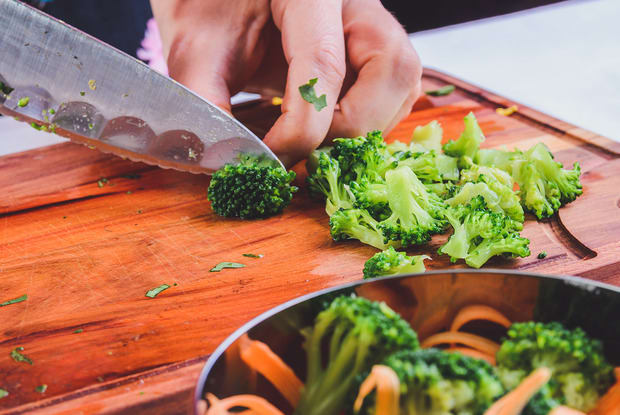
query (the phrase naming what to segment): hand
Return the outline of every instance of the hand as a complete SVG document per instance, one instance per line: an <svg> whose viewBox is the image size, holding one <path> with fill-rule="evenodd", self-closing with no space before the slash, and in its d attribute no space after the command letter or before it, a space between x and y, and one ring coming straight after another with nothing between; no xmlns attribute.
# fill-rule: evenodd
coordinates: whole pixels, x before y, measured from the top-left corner
<svg viewBox="0 0 620 415"><path fill-rule="evenodd" d="M305 157L322 143L325 138L358 136L376 128L388 132L409 113L421 90L421 64L404 30L378 0L151 0L162 38L170 75L202 96L230 112L230 96L242 90L264 94L283 95L282 114L263 140L289 166ZM327 107L319 111L301 97L298 87L317 77L316 95L327 94Z"/></svg>

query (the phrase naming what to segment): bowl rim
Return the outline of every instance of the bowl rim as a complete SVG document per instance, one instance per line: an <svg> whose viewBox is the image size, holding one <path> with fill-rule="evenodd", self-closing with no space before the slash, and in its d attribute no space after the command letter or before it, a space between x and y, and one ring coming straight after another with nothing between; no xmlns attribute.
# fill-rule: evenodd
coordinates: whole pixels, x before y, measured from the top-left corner
<svg viewBox="0 0 620 415"><path fill-rule="evenodd" d="M457 268L459 269L433 270L420 273L399 274L399 275L379 277L354 281L311 292L279 304L251 319L227 336L209 356L202 369L193 393L193 410L195 415L203 415L198 413L198 404L202 397L202 392L208 376L216 362L228 347L242 335L254 327L271 317L289 308L316 297L335 291L358 286L378 280L389 280L430 275L445 274L500 274L516 276L559 280L575 285L588 286L592 288L599 288L612 291L620 294L620 287L610 284L578 276L555 275L507 269L490 268L486 269L479 269Z"/></svg>

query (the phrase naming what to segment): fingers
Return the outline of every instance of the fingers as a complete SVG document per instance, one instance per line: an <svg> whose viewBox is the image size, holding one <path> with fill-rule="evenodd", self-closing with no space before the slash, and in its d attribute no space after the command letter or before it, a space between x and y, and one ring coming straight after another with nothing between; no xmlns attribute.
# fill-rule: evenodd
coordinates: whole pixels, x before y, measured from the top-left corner
<svg viewBox="0 0 620 415"><path fill-rule="evenodd" d="M378 0L358 0L345 2L343 16L348 58L353 70L358 74L356 81L339 103L340 110L335 113L329 133L329 137L351 137L364 134L369 131L379 129L386 133L411 112L412 107L421 91L421 78L422 70L420 61L405 32L400 25Z"/></svg>
<svg viewBox="0 0 620 415"><path fill-rule="evenodd" d="M230 95L239 91L256 70L264 54L266 39L262 34L270 16L268 0L237 0L232 7L230 0L211 0L207 2L200 0L152 0L153 9L161 30L170 76L213 103L230 112Z"/></svg>
<svg viewBox="0 0 620 415"><path fill-rule="evenodd" d="M297 1L273 0L271 6L274 23L281 30L284 55L289 66L281 115L266 136L264 141L285 163L290 165L304 157L320 144L325 137L331 124L335 106L341 89L346 67L342 18L342 2L338 0L317 0ZM298 88L313 78L318 78L315 88L317 96L326 94L327 106L318 112L311 103L303 99Z"/></svg>

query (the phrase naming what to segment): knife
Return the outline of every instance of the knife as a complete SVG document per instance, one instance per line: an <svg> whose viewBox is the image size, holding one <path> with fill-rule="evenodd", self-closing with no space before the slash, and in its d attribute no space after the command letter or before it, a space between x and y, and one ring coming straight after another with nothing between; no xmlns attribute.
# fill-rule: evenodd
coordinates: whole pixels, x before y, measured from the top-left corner
<svg viewBox="0 0 620 415"><path fill-rule="evenodd" d="M227 113L173 80L153 70L145 64L68 25L16 0L0 0L0 90L0 112L30 124L35 128L58 134L72 140L131 160L194 173L212 173L227 163L235 162L240 153L262 155L282 164L268 147L249 130Z"/></svg>

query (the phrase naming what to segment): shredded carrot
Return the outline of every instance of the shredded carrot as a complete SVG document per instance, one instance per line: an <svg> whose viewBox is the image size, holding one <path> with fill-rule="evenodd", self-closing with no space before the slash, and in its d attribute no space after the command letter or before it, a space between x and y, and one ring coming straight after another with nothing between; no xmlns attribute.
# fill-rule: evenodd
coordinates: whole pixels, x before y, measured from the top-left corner
<svg viewBox="0 0 620 415"><path fill-rule="evenodd" d="M486 338L469 333L448 331L435 334L425 339L421 344L422 348L427 348L442 344L459 343L489 355L494 356L499 349L500 345Z"/></svg>
<svg viewBox="0 0 620 415"><path fill-rule="evenodd" d="M382 365L374 365L369 375L362 383L357 397L354 404L354 410L357 414L361 408L365 397L375 389L377 390L376 397L375 415L399 415L400 382L397 375L390 367Z"/></svg>
<svg viewBox="0 0 620 415"><path fill-rule="evenodd" d="M485 305L471 305L463 308L458 312L453 321L449 331L457 331L466 324L475 320L485 320L493 322L508 328L513 323L496 309Z"/></svg>
<svg viewBox="0 0 620 415"><path fill-rule="evenodd" d="M494 355L487 354L474 349L463 347L450 347L444 351L450 352L454 352L462 354L473 358L487 361L490 365L495 365L496 361Z"/></svg>
<svg viewBox="0 0 620 415"><path fill-rule="evenodd" d="M239 339L240 352L241 358L247 365L265 377L283 396L293 407L297 406L303 384L288 365L263 342L252 340L246 336Z"/></svg>
<svg viewBox="0 0 620 415"><path fill-rule="evenodd" d="M229 410L233 408L248 408L253 414L260 415L284 415L282 412L263 398L255 395L236 395L229 397L220 400L211 394L207 394L207 399L209 403L209 408L206 413L206 415L230 415Z"/></svg>
<svg viewBox="0 0 620 415"><path fill-rule="evenodd" d="M614 373L616 377L616 383L608 390L604 396L599 399L596 406L590 413L590 415L620 415L620 366L619 368L615 368Z"/></svg>
<svg viewBox="0 0 620 415"><path fill-rule="evenodd" d="M485 413L485 415L519 415L525 406L536 392L546 384L551 379L551 371L547 368L543 367L535 370L529 375L514 389L502 398L494 403Z"/></svg>
<svg viewBox="0 0 620 415"><path fill-rule="evenodd" d="M586 415L585 413L575 409L565 406L561 405L552 409L549 413L549 415Z"/></svg>

